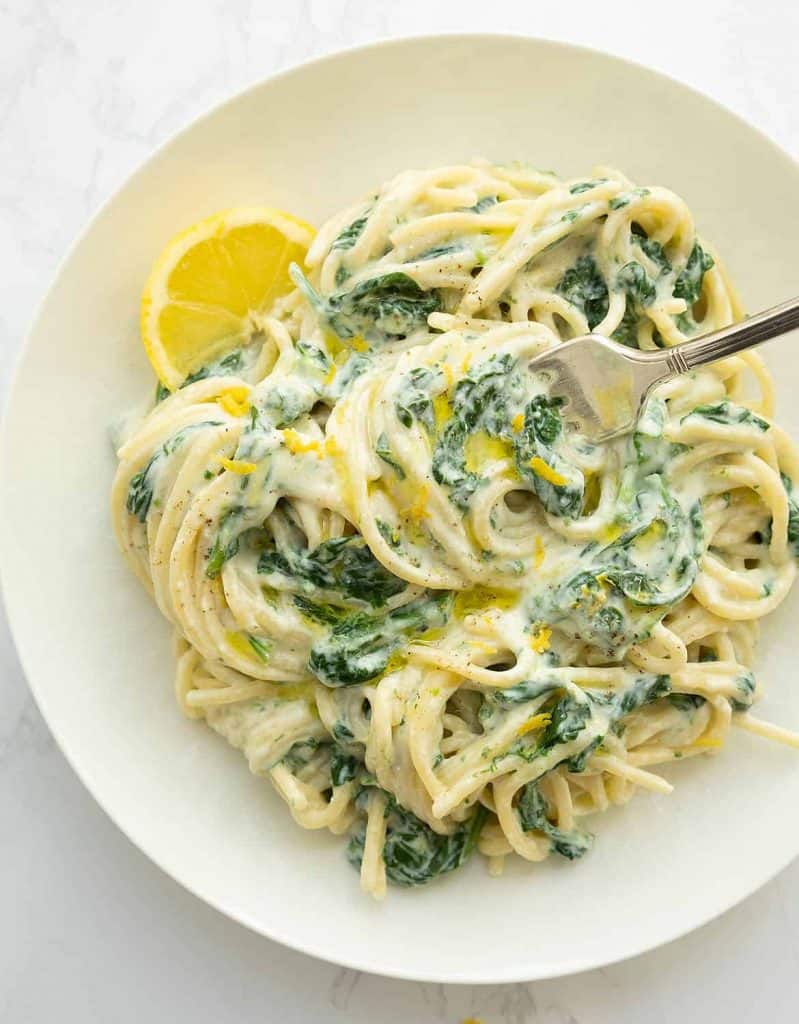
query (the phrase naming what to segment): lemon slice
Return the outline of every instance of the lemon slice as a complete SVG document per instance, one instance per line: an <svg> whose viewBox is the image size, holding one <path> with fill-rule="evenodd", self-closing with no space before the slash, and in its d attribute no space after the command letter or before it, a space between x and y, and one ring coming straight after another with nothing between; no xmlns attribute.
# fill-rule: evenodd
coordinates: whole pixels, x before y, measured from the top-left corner
<svg viewBox="0 0 799 1024"><path fill-rule="evenodd" d="M284 212L262 206L230 209L203 220L173 237L154 265L142 296L141 329L143 344L152 365L162 384L175 391L188 375L252 339L257 327L254 315L266 311L276 298L289 292L293 286L287 270L291 262L302 263L314 233L312 227Z"/></svg>

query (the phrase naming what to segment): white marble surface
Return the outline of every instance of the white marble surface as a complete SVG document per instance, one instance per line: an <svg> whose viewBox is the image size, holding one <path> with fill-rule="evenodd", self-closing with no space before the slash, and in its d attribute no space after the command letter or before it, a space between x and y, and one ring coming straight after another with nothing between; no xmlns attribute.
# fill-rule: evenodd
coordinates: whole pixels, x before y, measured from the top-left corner
<svg viewBox="0 0 799 1024"><path fill-rule="evenodd" d="M625 964L559 981L480 988L426 985L383 980L313 961L246 932L195 900L148 862L108 821L66 766L28 693L4 621L0 620L0 1019L4 1022L192 1022L251 1021L433 1024L477 1017L487 1024L637 1024L641 1022L795 1022L799 943L799 861L739 908L680 942ZM568 3L385 0L219 0L215 3L162 0L5 0L0 9L0 386L4 396L24 332L62 254L85 220L159 142L212 104L261 77L306 57L384 36L448 30L513 31L578 42L627 56L672 74L728 104L796 155L799 151L799 71L794 52L799 29L799 9L792 0L674 0L648 16L641 0L572 0Z"/></svg>

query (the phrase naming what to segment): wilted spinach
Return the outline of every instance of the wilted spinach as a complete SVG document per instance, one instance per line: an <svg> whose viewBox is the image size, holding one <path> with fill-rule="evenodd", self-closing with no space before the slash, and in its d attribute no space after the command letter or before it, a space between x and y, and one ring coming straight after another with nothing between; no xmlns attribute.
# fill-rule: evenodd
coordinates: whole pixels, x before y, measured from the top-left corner
<svg viewBox="0 0 799 1024"><path fill-rule="evenodd" d="M521 476L528 484L548 511L553 515L574 518L581 512L584 492L584 479L581 471L557 454L555 447L563 431L562 419L559 410L563 400L542 395L535 395L525 409L523 428L513 438L517 468Z"/></svg>
<svg viewBox="0 0 799 1024"><path fill-rule="evenodd" d="M439 835L415 815L390 798L387 813L388 820L383 855L388 880L393 884L401 886L416 886L426 884L441 875L460 867L468 858L474 849L487 816L487 810L480 804L469 820L448 835ZM348 860L359 869L363 856L365 828L361 822L351 837L348 849Z"/></svg>
<svg viewBox="0 0 799 1024"><path fill-rule="evenodd" d="M629 261L620 270L617 277L617 283L627 296L642 306L648 306L653 302L656 296L656 290L655 286L640 263L636 261Z"/></svg>
<svg viewBox="0 0 799 1024"><path fill-rule="evenodd" d="M548 804L539 789L537 781L530 781L522 790L517 809L522 828L526 831L540 831L549 838L552 851L570 860L580 859L590 848L594 838L592 834L580 829L564 831L550 822Z"/></svg>
<svg viewBox="0 0 799 1024"><path fill-rule="evenodd" d="M337 249L342 250L346 250L352 248L362 233L368 219L368 215L363 215L355 220L341 231L331 245L331 250Z"/></svg>
<svg viewBox="0 0 799 1024"><path fill-rule="evenodd" d="M586 253L577 260L574 266L567 270L555 289L583 313L591 330L607 316L609 302L607 285L591 255Z"/></svg>
<svg viewBox="0 0 799 1024"><path fill-rule="evenodd" d="M288 548L283 550L266 550L259 556L258 573L278 576L306 594L315 590L335 591L346 597L363 601L375 607L382 607L388 599L402 592L407 584L387 570L374 556L363 538L357 534L326 540L310 551L300 551Z"/></svg>
<svg viewBox="0 0 799 1024"><path fill-rule="evenodd" d="M217 535L208 554L208 561L206 567L206 577L215 579L219 574L224 563L234 556L239 551L240 539L237 529L237 525L246 511L244 507L239 505L234 505L220 517Z"/></svg>
<svg viewBox="0 0 799 1024"><path fill-rule="evenodd" d="M403 646L408 637L446 624L449 599L448 592L440 592L430 596L424 595L379 617L356 612L346 616L333 625L326 635L313 645L308 662L309 670L323 683L331 687L346 686L367 682L384 672L393 653Z"/></svg>
<svg viewBox="0 0 799 1024"><path fill-rule="evenodd" d="M190 434L203 428L221 426L221 421L212 420L190 425L182 429L166 441L154 452L142 470L131 478L126 499L126 510L141 522L145 522L152 503L158 475L164 463L181 445Z"/></svg>
<svg viewBox="0 0 799 1024"><path fill-rule="evenodd" d="M674 297L684 299L689 307L697 301L701 293L704 276L714 265L713 257L702 249L698 242L695 242L687 261L685 267L676 280L673 292Z"/></svg>
<svg viewBox="0 0 799 1024"><path fill-rule="evenodd" d="M332 786L341 786L347 782L355 779L363 767L363 762L337 743L332 748L330 768Z"/></svg>
<svg viewBox="0 0 799 1024"><path fill-rule="evenodd" d="M340 338L347 339L359 336L378 344L404 338L415 330L426 326L428 316L442 307L436 291L424 291L413 278L402 272L397 271L364 280L348 291L336 292L326 297L316 291L296 264L291 265L291 275L296 285L301 289L321 320Z"/></svg>
<svg viewBox="0 0 799 1024"><path fill-rule="evenodd" d="M736 405L725 399L716 403L697 406L682 418L681 422L692 416L698 416L725 425L743 425L752 426L764 432L769 429L769 422L758 416L749 409L743 406Z"/></svg>
<svg viewBox="0 0 799 1024"><path fill-rule="evenodd" d="M686 514L668 491L659 475L653 474L640 480L631 466L626 484L632 493L619 522L628 526L615 542L585 552L588 564L554 588L534 598L529 607L531 621L556 625L568 635L596 646L608 656L620 656L632 644L645 639L670 605L677 603L690 590L696 575L703 528L701 510L698 504Z"/></svg>
<svg viewBox="0 0 799 1024"><path fill-rule="evenodd" d="M407 428L411 427L415 419L421 422L432 435L435 429L435 418L430 390L435 380L435 374L430 370L424 367L415 367L408 372L403 381L403 389L395 401L395 410L400 423Z"/></svg>
<svg viewBox="0 0 799 1024"><path fill-rule="evenodd" d="M452 401L452 416L447 422L434 448L432 459L432 472L435 482L449 487L449 498L456 507L465 511L481 480L479 473L467 469L465 447L468 437L481 429L490 437L497 437L507 431L507 412L509 375L516 362L510 354L504 353L483 361L475 367L456 385Z"/></svg>

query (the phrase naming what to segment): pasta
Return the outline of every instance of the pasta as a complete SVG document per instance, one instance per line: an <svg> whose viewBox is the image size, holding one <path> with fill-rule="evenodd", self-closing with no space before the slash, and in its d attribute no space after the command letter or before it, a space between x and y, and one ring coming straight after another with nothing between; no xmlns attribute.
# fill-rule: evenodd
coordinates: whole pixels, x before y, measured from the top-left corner
<svg viewBox="0 0 799 1024"><path fill-rule="evenodd" d="M526 369L532 356L591 329L641 349L669 346L741 318L743 309L715 251L696 236L692 215L681 198L662 187L637 188L615 169L597 168L590 179L566 181L520 164L476 163L402 174L327 222L318 232L292 292L252 315L251 338L159 399L121 446L112 499L115 530L126 558L176 632L177 702L241 750L253 772L267 775L300 826L345 834L365 890L381 898L388 882L416 886L459 866L476 848L497 874L506 856L580 858L592 845L585 818L630 799L637 789L672 791L655 767L717 750L734 726L799 747L798 736L750 714L759 691L752 670L758 620L778 606L793 583L799 554L799 456L789 437L774 423L772 383L758 355L739 355L658 387L632 436L598 446L575 434L543 382Z"/></svg>

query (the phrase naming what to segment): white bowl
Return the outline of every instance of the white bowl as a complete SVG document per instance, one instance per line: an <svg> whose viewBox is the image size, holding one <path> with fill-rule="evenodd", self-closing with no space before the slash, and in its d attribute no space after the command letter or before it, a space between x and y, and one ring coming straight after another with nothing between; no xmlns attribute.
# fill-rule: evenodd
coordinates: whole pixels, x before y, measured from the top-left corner
<svg viewBox="0 0 799 1024"><path fill-rule="evenodd" d="M152 157L99 213L65 260L34 325L19 370L2 438L3 493L0 534L5 598L19 653L40 708L77 774L120 828L165 871L219 910L268 937L331 961L382 974L444 982L497 982L553 976L617 961L677 937L725 910L771 878L799 852L799 757L794 752L746 735L736 735L722 753L674 767L672 797L641 794L627 807L595 819L596 849L580 864L515 865L494 881L478 862L424 890L392 891L383 906L362 895L339 838L299 830L267 782L250 775L242 758L204 726L183 719L174 701L168 628L118 555L110 530L108 494L114 463L106 427L154 385L138 337L138 301L149 266L173 232L220 208L267 202L316 223L399 169L448 163L481 155L500 161L518 158L574 176L601 162L616 164L637 181L671 185L696 212L701 232L720 246L751 310L790 296L796 289L794 228L799 221L799 168L763 136L707 99L660 75L611 57L562 44L498 36L416 38L377 45L316 61L269 79L200 119ZM760 713L790 726L799 727L795 641L787 632L799 609L797 592L765 627L758 669L766 694ZM789 339L770 345L783 424L799 438L799 364Z"/></svg>

